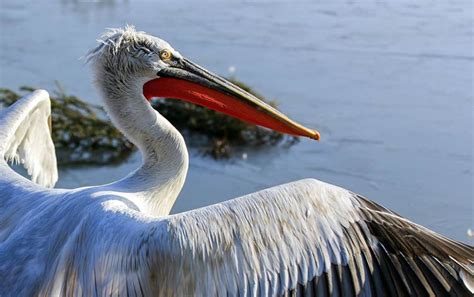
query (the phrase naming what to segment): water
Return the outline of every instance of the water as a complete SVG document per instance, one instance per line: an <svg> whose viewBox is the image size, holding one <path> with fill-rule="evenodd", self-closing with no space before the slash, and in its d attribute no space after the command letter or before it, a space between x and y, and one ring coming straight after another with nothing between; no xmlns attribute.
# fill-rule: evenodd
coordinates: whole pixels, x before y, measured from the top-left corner
<svg viewBox="0 0 474 297"><path fill-rule="evenodd" d="M305 139L289 149L278 148L263 152L248 151L246 160L218 162L192 154L187 183L173 210L177 212L218 202L274 185L306 177L313 177L342 186L364 195L427 227L459 240L474 243L466 236L467 229L473 227L473 102L474 98L473 7L472 1L330 1L233 1L221 2L208 0L179 2L175 1L8 1L2 0L0 10L0 86L14 88L23 84L33 85L52 90L56 79L70 92L97 104L99 99L91 83L91 72L79 58L95 45L95 40L106 27L118 27L128 23L167 40L184 55L215 72L226 74L230 66L236 66L236 76L270 98L277 98L283 111L307 126L320 129L323 140L319 143ZM140 164L140 156L134 155L123 165L61 170L58 187L68 187L103 183L122 177Z"/></svg>

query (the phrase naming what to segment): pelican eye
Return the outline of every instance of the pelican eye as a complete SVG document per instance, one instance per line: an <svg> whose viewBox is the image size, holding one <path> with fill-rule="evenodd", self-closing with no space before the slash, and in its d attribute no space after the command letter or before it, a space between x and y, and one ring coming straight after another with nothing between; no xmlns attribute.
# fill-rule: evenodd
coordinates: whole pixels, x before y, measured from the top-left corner
<svg viewBox="0 0 474 297"><path fill-rule="evenodd" d="M167 61L171 60L173 56L171 52L169 51L170 50L165 49L161 50L159 55L160 55L161 60L166 61Z"/></svg>

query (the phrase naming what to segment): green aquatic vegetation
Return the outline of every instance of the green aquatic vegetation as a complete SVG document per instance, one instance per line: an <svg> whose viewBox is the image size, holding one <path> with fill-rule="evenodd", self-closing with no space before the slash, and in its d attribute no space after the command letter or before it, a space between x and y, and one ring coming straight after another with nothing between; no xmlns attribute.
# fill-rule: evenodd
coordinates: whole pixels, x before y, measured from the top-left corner
<svg viewBox="0 0 474 297"><path fill-rule="evenodd" d="M193 146L197 147L204 153L210 155L216 159L232 157L233 148L252 147L274 146L281 143L291 145L297 142L297 138L250 124L206 108L183 101L174 99L159 99L152 101L152 105L178 129L182 131L187 141ZM268 101L245 84L234 79L229 80L246 91L256 96L274 107L277 105L275 101Z"/></svg>
<svg viewBox="0 0 474 297"><path fill-rule="evenodd" d="M58 83L57 90L51 94L52 120L52 135L60 165L73 164L103 164L122 161L134 150L134 146L110 123L101 107L87 103L75 96L67 94ZM152 101L152 106L168 119L184 136L189 145L197 149L204 154L216 159L229 158L237 148L252 148L270 146L274 146L281 143L291 145L297 142L296 138L243 122L200 106L174 99L158 99ZM6 89L0 89L0 103L7 107L27 93L35 89L31 87L21 87L19 93ZM248 86L234 79L231 81L275 107L276 103L272 101L266 101L261 95L257 94Z"/></svg>

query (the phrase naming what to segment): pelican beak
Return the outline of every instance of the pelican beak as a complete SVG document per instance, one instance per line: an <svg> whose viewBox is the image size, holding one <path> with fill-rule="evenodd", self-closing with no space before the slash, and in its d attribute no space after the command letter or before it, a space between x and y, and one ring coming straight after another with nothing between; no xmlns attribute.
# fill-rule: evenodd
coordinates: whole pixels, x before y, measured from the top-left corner
<svg viewBox="0 0 474 297"><path fill-rule="evenodd" d="M184 58L183 58L172 62L169 67L164 68L157 73L158 78L152 80L145 83L143 89L144 96L149 100L154 97L172 98L184 100L199 105L218 111L247 122L265 127L273 130L292 135L308 137L319 141L320 135L318 131L307 128L300 124L293 121L277 110L261 100L225 79L214 74Z"/></svg>

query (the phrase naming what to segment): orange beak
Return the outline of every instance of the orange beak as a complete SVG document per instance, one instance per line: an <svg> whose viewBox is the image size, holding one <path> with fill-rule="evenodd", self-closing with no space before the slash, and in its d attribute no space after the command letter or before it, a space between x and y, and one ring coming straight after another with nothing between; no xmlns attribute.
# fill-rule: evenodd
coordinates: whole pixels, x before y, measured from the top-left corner
<svg viewBox="0 0 474 297"><path fill-rule="evenodd" d="M186 59L180 59L171 65L161 70L156 74L160 77L144 83L143 91L144 95L148 100L154 97L159 97L174 98L183 100L218 111L241 120L277 131L291 135L308 137L317 140L321 139L318 131L307 128L293 121L277 110L251 94L243 90L229 81L214 74L193 63Z"/></svg>

